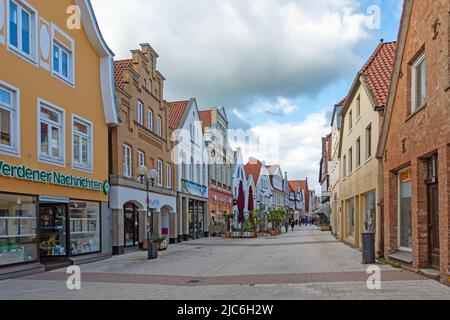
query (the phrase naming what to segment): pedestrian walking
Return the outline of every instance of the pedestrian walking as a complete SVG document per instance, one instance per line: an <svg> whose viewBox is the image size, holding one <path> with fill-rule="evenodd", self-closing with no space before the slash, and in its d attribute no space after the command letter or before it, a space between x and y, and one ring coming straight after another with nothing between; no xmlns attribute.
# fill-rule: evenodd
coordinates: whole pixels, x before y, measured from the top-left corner
<svg viewBox="0 0 450 320"><path fill-rule="evenodd" d="M286 233L288 233L289 229L289 222L287 221L286 220L285 225Z"/></svg>
<svg viewBox="0 0 450 320"><path fill-rule="evenodd" d="M292 232L294 232L295 224L295 223L293 220L291 223Z"/></svg>

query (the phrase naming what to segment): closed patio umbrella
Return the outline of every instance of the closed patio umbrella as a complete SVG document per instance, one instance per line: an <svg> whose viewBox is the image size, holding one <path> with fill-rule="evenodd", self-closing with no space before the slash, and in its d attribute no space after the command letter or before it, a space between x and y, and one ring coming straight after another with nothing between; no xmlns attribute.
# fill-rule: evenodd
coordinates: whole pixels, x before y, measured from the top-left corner
<svg viewBox="0 0 450 320"><path fill-rule="evenodd" d="M245 204L245 195L242 181L241 181L239 186L238 201L238 222L241 223L243 222L245 218L244 214Z"/></svg>
<svg viewBox="0 0 450 320"><path fill-rule="evenodd" d="M250 213L254 211L254 207L253 190L251 186L250 185L249 191L249 195L248 210Z"/></svg>

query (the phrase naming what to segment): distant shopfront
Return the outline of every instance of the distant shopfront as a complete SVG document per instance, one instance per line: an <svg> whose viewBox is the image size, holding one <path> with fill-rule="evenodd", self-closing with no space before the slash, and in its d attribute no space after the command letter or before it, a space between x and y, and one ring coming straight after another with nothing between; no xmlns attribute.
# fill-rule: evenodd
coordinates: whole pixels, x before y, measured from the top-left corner
<svg viewBox="0 0 450 320"><path fill-rule="evenodd" d="M17 192L0 192L0 275L4 268L15 267L29 263L37 263L55 267L67 265L83 260L83 256L95 254L99 255L103 252L102 229L102 213L106 213L107 207L101 205L107 202L91 200L99 193L99 199L105 198L109 191L109 183L92 180L87 178L64 175L58 172L37 170L23 166L16 166L0 161L0 181L5 189L7 184L11 185L19 183L23 187L17 188ZM58 190L57 194L74 194L73 198L53 196L51 190ZM23 194L20 190L32 192L41 190L43 194ZM85 192L92 199L86 200L78 199Z"/></svg>

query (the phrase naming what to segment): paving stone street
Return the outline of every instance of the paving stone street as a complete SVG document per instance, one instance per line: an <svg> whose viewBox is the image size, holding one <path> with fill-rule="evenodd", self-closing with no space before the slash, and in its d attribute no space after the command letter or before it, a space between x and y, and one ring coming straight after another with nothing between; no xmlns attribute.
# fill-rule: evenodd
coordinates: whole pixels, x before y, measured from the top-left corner
<svg viewBox="0 0 450 320"><path fill-rule="evenodd" d="M293 232L274 238L244 239L225 239L211 238L171 245L168 251L161 252L158 260L146 261L146 252L135 252L94 263L81 266L82 276L81 290L68 290L66 284L68 275L62 270L15 279L0 282L0 300L21 299L134 299L185 299L194 300L211 299L215 300L226 299L236 300L245 298L253 300L282 299L318 300L329 299L450 299L450 288L446 286L417 274L394 268L388 265L381 265L381 290L371 290L367 289L367 267L360 263L360 253L336 240L331 235L313 228L298 228Z"/></svg>

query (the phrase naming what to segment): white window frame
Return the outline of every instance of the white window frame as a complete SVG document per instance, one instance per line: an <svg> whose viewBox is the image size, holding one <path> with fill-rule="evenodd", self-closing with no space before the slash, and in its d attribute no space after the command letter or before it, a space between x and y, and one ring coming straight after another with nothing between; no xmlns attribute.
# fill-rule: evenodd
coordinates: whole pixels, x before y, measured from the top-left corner
<svg viewBox="0 0 450 320"><path fill-rule="evenodd" d="M51 62L50 60L51 68L51 72L53 76L62 81L70 86L75 87L75 58L74 60L75 52L75 44L73 39L66 33L56 25L52 24L51 27L52 38L51 41ZM62 51L64 51L68 54L67 69L68 74L67 77L62 74ZM57 46L59 50L59 62L58 71L54 71L54 47ZM64 38L70 44L70 48L56 39L56 34L57 34Z"/></svg>
<svg viewBox="0 0 450 320"><path fill-rule="evenodd" d="M147 123L148 128L152 133L153 131L153 110L149 109L148 108L147 115L148 116Z"/></svg>
<svg viewBox="0 0 450 320"><path fill-rule="evenodd" d="M137 153L138 155L138 167L143 166L145 166L145 152L144 152L140 150L139 149Z"/></svg>
<svg viewBox="0 0 450 320"><path fill-rule="evenodd" d="M163 185L163 161L158 159L157 162L157 173L158 171L157 184L160 187L164 186Z"/></svg>
<svg viewBox="0 0 450 320"><path fill-rule="evenodd" d="M123 156L123 173L124 177L129 178L133 177L132 176L132 158L133 160L132 148L131 146L127 144L123 144L122 150Z"/></svg>
<svg viewBox="0 0 450 320"><path fill-rule="evenodd" d="M411 90L411 103L412 101L411 108L411 112L413 113L420 109L426 102L426 77L424 80L425 82L424 103L420 105L417 104L417 89L418 85L422 85L417 83L417 69L420 64L424 63L425 73L425 77L427 73L426 68L426 60L425 51L424 51L417 57L412 65Z"/></svg>
<svg viewBox="0 0 450 320"><path fill-rule="evenodd" d="M0 107L9 110L11 113L10 119L11 133L11 146L0 145L0 153L12 156L20 157L20 100L20 90L0 80L0 88L7 92L11 94L11 105L7 105L0 102Z"/></svg>
<svg viewBox="0 0 450 320"><path fill-rule="evenodd" d="M136 120L138 124L143 125L143 109L144 109L142 101L138 100L137 102L136 109Z"/></svg>
<svg viewBox="0 0 450 320"><path fill-rule="evenodd" d="M7 43L7 47L9 51L17 55L27 61L37 66L38 37L38 11L24 0L5 0L6 14L6 19L4 24L4 28L6 28ZM22 18L21 11L26 11L30 16L30 22L29 29L30 35L30 53L28 54L22 51L22 35L21 30L22 22ZM17 23L18 35L17 33L18 41L18 46L16 47L10 43L10 37L11 33L10 24L10 4L11 2L17 5L18 19Z"/></svg>
<svg viewBox="0 0 450 320"><path fill-rule="evenodd" d="M171 189L172 187L172 168L171 164L166 164L166 187L167 189Z"/></svg>
<svg viewBox="0 0 450 320"><path fill-rule="evenodd" d="M160 137L162 137L162 118L159 116L157 116L156 119L156 134Z"/></svg>
<svg viewBox="0 0 450 320"><path fill-rule="evenodd" d="M93 131L93 123L81 117L76 115L72 115L72 168L84 171L92 172L93 168L93 143L94 145L93 136L94 138ZM77 163L74 157L74 147L75 135L86 138L88 141L88 165L84 165L80 163ZM84 125L88 127L88 134L80 133L82 132L75 131L75 124L74 126L75 121L79 122ZM82 155L81 152L82 145L80 143L80 156Z"/></svg>
<svg viewBox="0 0 450 320"><path fill-rule="evenodd" d="M65 166L66 158L66 131L65 110L51 103L40 98L38 98L37 110L38 114L37 120L38 156L40 162L62 166ZM61 157L57 158L49 155L45 155L41 153L41 121L43 121L49 125L52 126L58 127L60 131L60 140L59 145ZM60 113L62 123L58 124L54 122L46 120L41 119L41 108L43 107L50 110L54 112ZM49 140L49 149L51 149L51 140Z"/></svg>

